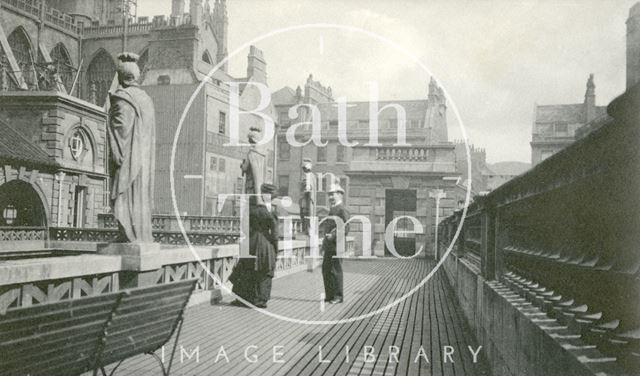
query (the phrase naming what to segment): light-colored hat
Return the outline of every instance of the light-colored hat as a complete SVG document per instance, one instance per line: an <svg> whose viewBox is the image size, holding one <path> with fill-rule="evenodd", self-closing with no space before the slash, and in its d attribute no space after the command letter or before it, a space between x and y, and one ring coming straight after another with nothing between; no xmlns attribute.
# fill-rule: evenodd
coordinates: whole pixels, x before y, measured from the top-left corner
<svg viewBox="0 0 640 376"><path fill-rule="evenodd" d="M329 188L328 193L337 192L338 192L344 195L345 193L344 189L343 189L339 183L332 183Z"/></svg>
<svg viewBox="0 0 640 376"><path fill-rule="evenodd" d="M311 159L307 158L304 158L303 161L302 168L309 170L313 169L312 168L312 163Z"/></svg>

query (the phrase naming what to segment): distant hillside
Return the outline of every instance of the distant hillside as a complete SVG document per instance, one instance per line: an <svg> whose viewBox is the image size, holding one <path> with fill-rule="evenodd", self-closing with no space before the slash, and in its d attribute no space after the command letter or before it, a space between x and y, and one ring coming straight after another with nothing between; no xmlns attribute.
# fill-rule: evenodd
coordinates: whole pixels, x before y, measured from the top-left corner
<svg viewBox="0 0 640 376"><path fill-rule="evenodd" d="M496 175L519 175L531 168L531 164L529 163L514 161L506 161L492 164L487 164L487 167Z"/></svg>

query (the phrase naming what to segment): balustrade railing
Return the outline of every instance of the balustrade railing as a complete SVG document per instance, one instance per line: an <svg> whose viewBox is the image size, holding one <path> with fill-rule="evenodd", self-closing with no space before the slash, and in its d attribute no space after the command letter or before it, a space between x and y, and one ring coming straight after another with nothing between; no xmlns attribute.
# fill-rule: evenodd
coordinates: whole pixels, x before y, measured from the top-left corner
<svg viewBox="0 0 640 376"><path fill-rule="evenodd" d="M375 149L375 159L383 161L417 161L422 162L433 161L432 154L434 152L427 147L380 147Z"/></svg>
<svg viewBox="0 0 640 376"><path fill-rule="evenodd" d="M481 271L486 279L504 280L506 274L510 282L533 288L526 295L540 300L549 299L543 305L550 315L569 326L587 342L597 345L602 352L620 358L626 367L640 365L640 253L637 249L640 242L640 157L640 113L637 109L640 102L640 86L636 86L607 106L613 120L544 161L525 174L510 181L485 196L479 198L469 207L462 232L454 249L458 257L470 252L478 254ZM446 250L461 219L462 212L458 211L439 225L440 255Z"/></svg>
<svg viewBox="0 0 640 376"><path fill-rule="evenodd" d="M51 25L54 25L65 30L78 34L82 34L82 27L77 24L72 16L64 13L54 8L49 7L40 0L0 0L0 3L8 5L19 11L23 11L32 16L34 16Z"/></svg>

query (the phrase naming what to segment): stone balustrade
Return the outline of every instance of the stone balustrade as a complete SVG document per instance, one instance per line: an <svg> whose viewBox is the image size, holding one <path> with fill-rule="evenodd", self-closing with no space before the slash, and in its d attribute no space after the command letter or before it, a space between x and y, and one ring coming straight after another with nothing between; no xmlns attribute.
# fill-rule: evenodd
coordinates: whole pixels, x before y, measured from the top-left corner
<svg viewBox="0 0 640 376"><path fill-rule="evenodd" d="M456 286L463 311L477 332L478 338L486 340L482 345L497 350L493 353L494 369L510 369L513 375L536 367L535 363L521 364L514 349L534 358L542 348L532 349L515 338L526 338L533 342L555 343L544 329L531 327L537 333L524 337L512 327L497 337L507 339L495 342L495 322L512 321L523 322L522 314L515 308L507 318L501 311L499 319L489 314L497 311L498 294L519 294L522 301L534 308L552 324L561 327L581 343L594 349L592 355L576 355L587 363L603 365L613 363L631 374L640 367L640 306L637 301L640 294L640 254L637 249L640 239L640 180L638 142L640 138L640 113L636 110L640 99L640 84L609 104L607 111L612 120L534 167L526 173L506 183L485 196L476 197L463 219L463 210L459 211L439 224L439 256L451 246L453 252L444 263L452 284ZM560 353L565 350L557 343L555 350L543 349ZM578 374L578 367L563 374ZM460 233L456 243L450 246L456 233ZM619 374L606 369L602 374Z"/></svg>
<svg viewBox="0 0 640 376"><path fill-rule="evenodd" d="M78 25L72 16L64 13L54 8L48 7L45 2L38 0L0 0L1 5L6 6L13 10L42 21L46 24L78 35L83 33L82 26Z"/></svg>

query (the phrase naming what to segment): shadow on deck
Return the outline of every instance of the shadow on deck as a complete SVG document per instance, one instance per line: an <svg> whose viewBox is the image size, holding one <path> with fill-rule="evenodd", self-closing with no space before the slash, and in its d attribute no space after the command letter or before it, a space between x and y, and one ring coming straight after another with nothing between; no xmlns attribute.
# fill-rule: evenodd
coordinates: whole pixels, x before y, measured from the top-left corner
<svg viewBox="0 0 640 376"><path fill-rule="evenodd" d="M176 375L390 375L489 375L482 349L475 363L471 350L476 351L478 346L461 313L443 272L439 270L432 279L404 300L388 309L366 318L333 325L312 325L282 320L253 309L234 307L225 302L215 305L201 304L187 310L172 373ZM424 259L410 260L385 259L372 261L344 260L345 302L337 305L321 304L320 294L323 290L321 271L317 269L311 273L301 272L275 280L267 311L297 320L316 321L329 321L353 318L376 310L393 302L418 285L433 267L434 261ZM139 356L125 361L117 371L116 375L155 375L160 373L158 365L151 356ZM165 356L168 360L173 338L165 347Z"/></svg>

